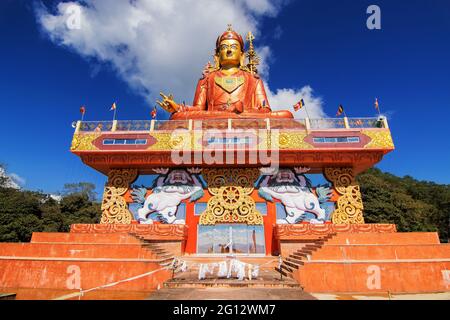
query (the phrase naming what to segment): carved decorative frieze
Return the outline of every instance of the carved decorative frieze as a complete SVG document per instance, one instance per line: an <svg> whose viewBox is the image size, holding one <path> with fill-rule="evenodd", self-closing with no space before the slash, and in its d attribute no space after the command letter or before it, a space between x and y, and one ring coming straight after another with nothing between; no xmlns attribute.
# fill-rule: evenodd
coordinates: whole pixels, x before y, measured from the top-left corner
<svg viewBox="0 0 450 320"><path fill-rule="evenodd" d="M372 149L376 148L383 149L393 149L394 145L390 131L386 130L362 130L362 132L361 133L371 138L370 142L363 147L367 149L373 148Z"/></svg>
<svg viewBox="0 0 450 320"><path fill-rule="evenodd" d="M217 223L246 223L250 225L263 225L263 218L261 213L256 210L256 205L254 200L250 195L254 189L254 184L259 175L259 170L256 168L236 169L207 169L203 170L203 176L207 182L209 192L213 195L208 202L207 208L200 218L200 225L213 225Z"/></svg>
<svg viewBox="0 0 450 320"><path fill-rule="evenodd" d="M101 134L102 133L85 133L83 134L74 134L71 146L71 151L85 151L100 150L94 145L93 141L98 138Z"/></svg>
<svg viewBox="0 0 450 320"><path fill-rule="evenodd" d="M133 219L133 215L128 209L128 204L123 196L128 190L131 183L135 181L138 175L137 169L115 169L109 171L107 184L104 190L103 199L101 208L102 212L101 224L130 224Z"/></svg>
<svg viewBox="0 0 450 320"><path fill-rule="evenodd" d="M364 223L363 212L363 204L359 186L354 179L353 170L350 168L325 168L324 174L327 179L332 182L336 191L340 196L336 203L336 208L332 215L332 222L336 224L360 224Z"/></svg>
<svg viewBox="0 0 450 320"><path fill-rule="evenodd" d="M396 224L329 224L289 224L277 225L274 230L274 237L281 240L294 240L301 239L308 236L324 236L335 233L396 233Z"/></svg>
<svg viewBox="0 0 450 320"><path fill-rule="evenodd" d="M164 240L184 240L186 237L188 228L184 225L156 224L72 224L70 231L72 233L96 233L105 234L109 233L132 234L143 236L147 239Z"/></svg>
<svg viewBox="0 0 450 320"><path fill-rule="evenodd" d="M304 141L305 138L308 134L305 132L282 132L279 134L278 145L279 149L313 149L314 147L310 144Z"/></svg>

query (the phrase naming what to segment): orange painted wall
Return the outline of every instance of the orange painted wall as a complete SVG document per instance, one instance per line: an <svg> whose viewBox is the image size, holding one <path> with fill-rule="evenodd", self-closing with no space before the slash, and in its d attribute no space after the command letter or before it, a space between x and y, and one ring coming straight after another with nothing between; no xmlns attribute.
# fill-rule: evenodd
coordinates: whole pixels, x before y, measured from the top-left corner
<svg viewBox="0 0 450 320"><path fill-rule="evenodd" d="M68 284L73 273L71 273L69 267L74 266L79 267L81 288L85 290L146 273L150 271L160 269L160 265L152 262L104 261L83 261L82 259L73 261L66 261L62 259L46 260L39 260L35 259L23 260L16 258L10 258L7 260L0 260L0 288L3 291L8 288L29 288L58 289L65 290L69 289ZM116 285L105 290L113 290L151 291L171 277L171 272L164 270L156 273L152 276L145 277ZM73 290L74 293L79 290Z"/></svg>
<svg viewBox="0 0 450 320"><path fill-rule="evenodd" d="M58 233L36 232L32 234L31 243L47 242L82 243L109 244L142 244L137 238L132 237L127 234L115 233L72 233L74 232L66 233Z"/></svg>
<svg viewBox="0 0 450 320"><path fill-rule="evenodd" d="M327 244L311 255L311 260L360 260L407 259L450 259L450 244L417 245L329 245Z"/></svg>
<svg viewBox="0 0 450 320"><path fill-rule="evenodd" d="M382 233L339 233L331 239L327 241L327 244L439 244L440 242L437 232L400 232L398 233L388 233L390 234Z"/></svg>
<svg viewBox="0 0 450 320"><path fill-rule="evenodd" d="M0 243L0 256L19 257L56 257L79 258L111 258L118 259L122 258L127 259L157 259L157 255L149 250L142 247L142 244L116 244L112 245L108 244L86 244L64 243Z"/></svg>
<svg viewBox="0 0 450 320"><path fill-rule="evenodd" d="M450 270L450 262L417 262L369 263L307 263L300 270L295 272L295 277L308 292L349 292L368 293L379 292L404 293L437 292L448 291L450 288L450 282L444 281L442 270ZM379 287L375 285L373 278L373 270L374 266L380 269Z"/></svg>

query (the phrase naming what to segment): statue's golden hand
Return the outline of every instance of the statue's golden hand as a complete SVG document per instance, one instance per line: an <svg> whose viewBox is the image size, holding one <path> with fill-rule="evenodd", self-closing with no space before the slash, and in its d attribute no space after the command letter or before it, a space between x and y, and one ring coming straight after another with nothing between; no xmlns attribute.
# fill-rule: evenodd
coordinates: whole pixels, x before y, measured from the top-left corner
<svg viewBox="0 0 450 320"><path fill-rule="evenodd" d="M173 113L183 111L183 106L179 105L173 100L173 96L171 94L168 96L167 96L161 92L160 91L161 98L162 96L162 101L158 101L157 99L157 103L165 110L171 113Z"/></svg>

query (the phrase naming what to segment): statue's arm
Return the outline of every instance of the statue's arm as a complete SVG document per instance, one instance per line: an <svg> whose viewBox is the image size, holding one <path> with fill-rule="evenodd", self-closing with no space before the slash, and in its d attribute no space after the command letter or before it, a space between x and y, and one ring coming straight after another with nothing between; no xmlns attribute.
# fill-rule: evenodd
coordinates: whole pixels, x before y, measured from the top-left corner
<svg viewBox="0 0 450 320"><path fill-rule="evenodd" d="M204 77L198 81L193 103L193 106L191 106L187 107L187 111L192 111L197 110L199 111L206 110L207 92L207 77Z"/></svg>
<svg viewBox="0 0 450 320"><path fill-rule="evenodd" d="M255 94L255 107L261 112L271 112L270 106L268 100L264 86L262 79L258 78L257 80Z"/></svg>

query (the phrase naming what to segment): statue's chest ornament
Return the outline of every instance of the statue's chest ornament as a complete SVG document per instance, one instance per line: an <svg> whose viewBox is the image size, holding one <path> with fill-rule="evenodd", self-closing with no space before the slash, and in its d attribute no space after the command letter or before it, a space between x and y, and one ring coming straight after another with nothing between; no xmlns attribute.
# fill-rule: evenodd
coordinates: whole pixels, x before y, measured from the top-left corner
<svg viewBox="0 0 450 320"><path fill-rule="evenodd" d="M245 81L245 80L244 76L238 76L240 77L234 76L230 76L226 77L215 77L215 83L223 89L230 94L242 85Z"/></svg>

